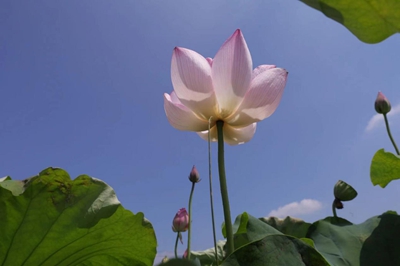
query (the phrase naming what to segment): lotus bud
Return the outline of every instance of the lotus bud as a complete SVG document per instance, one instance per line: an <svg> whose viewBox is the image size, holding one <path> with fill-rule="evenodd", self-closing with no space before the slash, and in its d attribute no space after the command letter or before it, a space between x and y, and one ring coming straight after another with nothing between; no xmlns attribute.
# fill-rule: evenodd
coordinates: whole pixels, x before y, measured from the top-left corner
<svg viewBox="0 0 400 266"><path fill-rule="evenodd" d="M389 101L383 93L379 92L378 91L378 95L375 102L375 109L377 113L382 114L387 114L391 109L391 105Z"/></svg>
<svg viewBox="0 0 400 266"><path fill-rule="evenodd" d="M337 200L342 201L348 201L352 200L356 197L358 193L357 192L353 187L349 185L345 182L341 180L340 180L335 184L334 191L334 195Z"/></svg>
<svg viewBox="0 0 400 266"><path fill-rule="evenodd" d="M172 227L173 232L186 232L189 226L189 216L185 208L181 208L176 214L173 220L173 224Z"/></svg>
<svg viewBox="0 0 400 266"><path fill-rule="evenodd" d="M193 166L189 176L189 180L193 183L197 183L201 181L199 180L201 180L198 172L195 166Z"/></svg>

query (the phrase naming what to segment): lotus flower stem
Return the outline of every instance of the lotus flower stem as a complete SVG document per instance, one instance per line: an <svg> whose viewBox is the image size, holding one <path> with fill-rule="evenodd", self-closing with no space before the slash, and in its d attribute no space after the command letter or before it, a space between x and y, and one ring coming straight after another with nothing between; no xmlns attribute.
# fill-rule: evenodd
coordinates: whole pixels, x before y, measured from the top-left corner
<svg viewBox="0 0 400 266"><path fill-rule="evenodd" d="M224 122L220 120L216 122L217 127L218 141L218 159L219 175L221 194L223 205L225 225L226 231L227 241L226 246L227 244L227 252L226 256L229 256L234 250L233 234L231 218L229 202L227 186L225 171L224 156L224 147L223 126Z"/></svg>
<svg viewBox="0 0 400 266"><path fill-rule="evenodd" d="M215 232L215 228L214 209L214 204L212 192L212 184L211 165L211 141L210 126L212 117L210 117L210 119L208 121L208 178L210 182L210 194L211 214L211 219L213 231L214 244L215 254L215 260L218 266L218 262L217 243L217 237Z"/></svg>
<svg viewBox="0 0 400 266"><path fill-rule="evenodd" d="M398 148L391 134L391 133L388 121L387 116L386 114L383 114L385 121L386 126L389 137L396 151L397 155L400 155L399 149Z"/></svg>
<svg viewBox="0 0 400 266"><path fill-rule="evenodd" d="M209 178L210 194L211 214L212 222L213 236L215 252L215 257L216 265L218 265L217 245L216 236L215 224L214 213L213 202L212 183L212 179L211 160L211 145L210 126L212 117L211 116L209 120L208 131L208 150L209 170Z"/></svg>
<svg viewBox="0 0 400 266"><path fill-rule="evenodd" d="M191 240L192 216L192 210L191 205L192 207L192 202L193 194L196 182L192 182L192 186L189 199L189 219L188 236L187 253L187 259L190 260L191 248Z"/></svg>
<svg viewBox="0 0 400 266"><path fill-rule="evenodd" d="M177 249L179 237L180 232L177 232L177 236L176 239L174 253L175 251L175 257L177 260L178 256L177 253Z"/></svg>

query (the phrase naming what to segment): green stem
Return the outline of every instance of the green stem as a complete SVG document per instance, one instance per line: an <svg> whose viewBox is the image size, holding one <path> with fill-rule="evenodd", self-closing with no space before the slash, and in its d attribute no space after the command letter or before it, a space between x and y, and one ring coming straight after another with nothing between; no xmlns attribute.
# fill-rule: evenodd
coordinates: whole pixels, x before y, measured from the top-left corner
<svg viewBox="0 0 400 266"><path fill-rule="evenodd" d="M217 245L216 237L215 222L214 213L213 202L212 183L212 179L211 160L211 141L210 126L212 117L211 116L209 120L208 131L208 151L209 171L209 185L210 195L211 213L212 221L213 237L215 252L215 257L216 265L218 265Z"/></svg>
<svg viewBox="0 0 400 266"><path fill-rule="evenodd" d="M385 121L386 126L389 137L396 151L397 155L400 155L399 149L398 148L391 134L389 125L388 120L386 114L383 114Z"/></svg>
<svg viewBox="0 0 400 266"><path fill-rule="evenodd" d="M175 258L178 258L177 253L177 249L179 237L179 232L177 232L177 235L175 245L175 250L174 248L175 254Z"/></svg>
<svg viewBox="0 0 400 266"><path fill-rule="evenodd" d="M225 225L227 238L227 242L226 244L227 248L227 252L226 256L229 256L234 250L233 234L231 218L229 202L227 185L225 172L224 155L224 145L223 130L223 126L224 122L219 119L216 123L217 127L218 139L218 159L219 175L221 194L223 205Z"/></svg>
<svg viewBox="0 0 400 266"><path fill-rule="evenodd" d="M192 209L191 207L192 203L192 199L195 186L195 182L192 182L192 186L189 199L189 219L188 236L187 253L187 259L190 260L191 246L191 235L192 213Z"/></svg>
<svg viewBox="0 0 400 266"><path fill-rule="evenodd" d="M335 199L332 204L332 209L333 215L336 219L337 217L336 208L335 203Z"/></svg>

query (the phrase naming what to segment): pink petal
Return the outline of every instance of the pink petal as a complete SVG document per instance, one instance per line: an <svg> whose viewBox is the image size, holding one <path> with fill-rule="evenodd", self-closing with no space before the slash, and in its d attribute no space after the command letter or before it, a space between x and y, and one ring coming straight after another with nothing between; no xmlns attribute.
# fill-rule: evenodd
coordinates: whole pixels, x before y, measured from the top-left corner
<svg viewBox="0 0 400 266"><path fill-rule="evenodd" d="M173 127L180 130L190 131L194 131L196 132L206 130L208 129L208 120L203 120L198 117L188 108L178 101L178 97L177 99L173 92L169 96L166 92L164 95L164 107L166 114L168 120Z"/></svg>
<svg viewBox="0 0 400 266"><path fill-rule="evenodd" d="M252 75L252 80L258 75L263 72L267 70L276 68L276 65L261 65L259 66L253 70Z"/></svg>
<svg viewBox="0 0 400 266"><path fill-rule="evenodd" d="M212 67L213 59L209 57L206 58L206 59L210 66Z"/></svg>
<svg viewBox="0 0 400 266"><path fill-rule="evenodd" d="M212 77L216 96L219 107L218 113L222 119L230 115L238 106L241 102L249 87L251 81L252 71L252 61L251 56L244 38L240 30L236 30L234 34L225 42L217 53L212 63Z"/></svg>
<svg viewBox="0 0 400 266"><path fill-rule="evenodd" d="M240 128L236 128L231 126L228 124L224 124L223 128L224 132L224 142L225 142L230 145L236 145L245 143L252 139L255 133L256 129L256 123L254 123L250 125L245 127ZM215 141L219 140L217 138L217 128L215 125L211 130L211 141L215 142ZM204 131L202 132L197 132L197 133L202 139L207 140L208 140L208 131Z"/></svg>
<svg viewBox="0 0 400 266"><path fill-rule="evenodd" d="M284 69L279 68L267 69L267 68L257 74L253 79L249 90L240 106L233 115L226 119L229 124L235 126L246 126L255 122L258 122L270 116L276 109L281 99L286 83L288 72Z"/></svg>
<svg viewBox="0 0 400 266"><path fill-rule="evenodd" d="M211 67L208 61L201 55L191 50L178 47L174 49L171 64L171 77L174 89L177 96L183 104L199 116L206 119L214 114L214 107L216 102L211 75Z"/></svg>

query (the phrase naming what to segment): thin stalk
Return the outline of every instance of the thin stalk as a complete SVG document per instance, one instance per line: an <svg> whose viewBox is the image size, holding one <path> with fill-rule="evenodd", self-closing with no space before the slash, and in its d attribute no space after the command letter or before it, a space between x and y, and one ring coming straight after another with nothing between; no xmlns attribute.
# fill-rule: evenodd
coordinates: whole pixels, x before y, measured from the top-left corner
<svg viewBox="0 0 400 266"><path fill-rule="evenodd" d="M223 126L224 122L220 120L216 122L217 127L218 141L218 159L219 175L221 194L223 205L225 225L227 240L226 247L227 245L227 256L229 256L234 250L233 234L231 218L229 202L227 184L226 179L224 159L224 145L223 130Z"/></svg>
<svg viewBox="0 0 400 266"><path fill-rule="evenodd" d="M391 134L391 133L388 121L386 114L383 114L385 121L386 126L389 137L396 151L397 155L400 155L399 149L398 148Z"/></svg>
<svg viewBox="0 0 400 266"><path fill-rule="evenodd" d="M177 232L177 235L175 243L175 250L174 248L175 253L175 257L177 260L178 256L177 253L177 249L179 237L179 234L181 233Z"/></svg>
<svg viewBox="0 0 400 266"><path fill-rule="evenodd" d="M192 182L192 186L189 199L189 219L188 236L187 253L187 259L190 260L191 246L191 240L192 216L192 207L191 209L193 194L195 186L195 182Z"/></svg>
<svg viewBox="0 0 400 266"><path fill-rule="evenodd" d="M336 208L335 203L335 199L332 204L332 209L333 215L336 219L337 217Z"/></svg>
<svg viewBox="0 0 400 266"><path fill-rule="evenodd" d="M209 171L209 186L210 194L211 214L212 222L213 236L215 252L215 257L216 265L218 265L217 245L216 236L215 224L214 211L213 202L212 183L212 179L211 160L211 139L210 126L212 117L211 116L209 120L208 131L208 151Z"/></svg>

